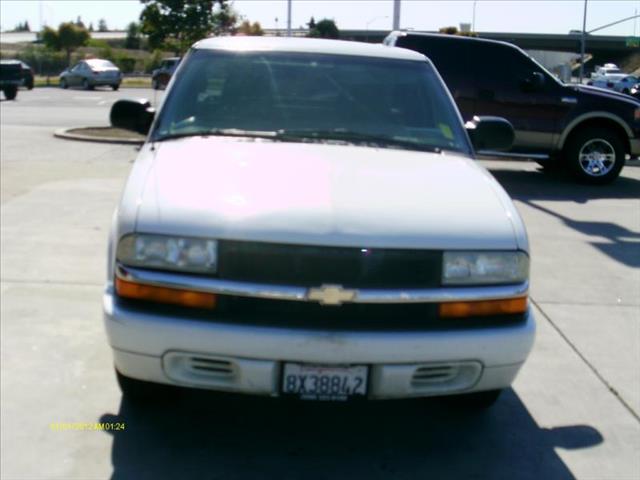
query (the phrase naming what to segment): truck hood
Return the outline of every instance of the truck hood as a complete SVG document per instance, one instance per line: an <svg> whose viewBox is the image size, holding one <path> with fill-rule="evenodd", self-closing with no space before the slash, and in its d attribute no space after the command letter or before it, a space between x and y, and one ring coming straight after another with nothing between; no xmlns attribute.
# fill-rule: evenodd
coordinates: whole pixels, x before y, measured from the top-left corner
<svg viewBox="0 0 640 480"><path fill-rule="evenodd" d="M137 216L135 230L141 232L295 244L435 249L519 249L513 225L519 218L510 200L491 175L469 158L453 154L424 153L404 150L315 143L291 143L223 137L190 137L156 143L156 149L147 149L145 154L153 156L146 178L139 187Z"/></svg>
<svg viewBox="0 0 640 480"><path fill-rule="evenodd" d="M595 97L603 99L623 102L636 107L640 105L638 101L627 95L608 89L584 85L576 85L571 87L572 88L579 92L580 95Z"/></svg>

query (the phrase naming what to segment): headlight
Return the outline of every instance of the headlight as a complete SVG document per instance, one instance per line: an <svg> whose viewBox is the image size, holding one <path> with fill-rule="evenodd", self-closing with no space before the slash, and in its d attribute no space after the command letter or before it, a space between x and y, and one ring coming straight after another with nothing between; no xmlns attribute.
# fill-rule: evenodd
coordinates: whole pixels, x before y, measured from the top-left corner
<svg viewBox="0 0 640 480"><path fill-rule="evenodd" d="M521 283L528 279L529 269L529 259L526 253L520 251L506 252L461 252L452 251L444 253L442 280L443 285L465 285Z"/></svg>
<svg viewBox="0 0 640 480"><path fill-rule="evenodd" d="M145 234L131 234L123 237L118 244L117 253L117 261L129 266L201 273L215 273L217 269L217 241L208 239Z"/></svg>

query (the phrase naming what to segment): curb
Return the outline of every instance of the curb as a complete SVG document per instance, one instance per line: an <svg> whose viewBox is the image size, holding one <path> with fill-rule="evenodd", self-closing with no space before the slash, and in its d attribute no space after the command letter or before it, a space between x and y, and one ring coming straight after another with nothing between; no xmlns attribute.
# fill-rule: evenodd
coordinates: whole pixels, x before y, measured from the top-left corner
<svg viewBox="0 0 640 480"><path fill-rule="evenodd" d="M70 140L80 141L84 141L100 143L135 145L143 145L144 140L131 139L111 137L99 137L81 134L72 132L73 130L77 130L83 128L111 128L109 127L71 127L73 128L59 129L54 132L54 137Z"/></svg>

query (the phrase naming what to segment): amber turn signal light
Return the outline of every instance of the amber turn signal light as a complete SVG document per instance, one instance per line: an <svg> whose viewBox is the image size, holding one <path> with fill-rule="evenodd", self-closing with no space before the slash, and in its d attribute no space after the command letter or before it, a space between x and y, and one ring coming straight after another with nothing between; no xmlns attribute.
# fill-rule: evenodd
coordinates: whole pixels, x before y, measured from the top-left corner
<svg viewBox="0 0 640 480"><path fill-rule="evenodd" d="M482 316L508 314L518 314L526 312L528 300L527 296L522 297L506 299L483 301L453 302L441 303L439 306L439 313L440 317L454 318L474 316Z"/></svg>
<svg viewBox="0 0 640 480"><path fill-rule="evenodd" d="M179 305L194 308L200 308L211 309L215 308L217 298L215 294L161 287L140 284L116 278L115 283L116 291L119 296L126 298Z"/></svg>

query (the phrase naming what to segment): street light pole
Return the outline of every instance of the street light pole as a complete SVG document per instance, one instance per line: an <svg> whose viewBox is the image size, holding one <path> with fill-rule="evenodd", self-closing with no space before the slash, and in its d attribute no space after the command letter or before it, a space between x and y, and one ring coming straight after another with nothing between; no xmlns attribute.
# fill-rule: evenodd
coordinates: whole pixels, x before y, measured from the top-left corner
<svg viewBox="0 0 640 480"><path fill-rule="evenodd" d="M582 84L584 75L584 62L585 52L586 30L587 3L587 0L584 0L583 26L582 30L581 39L581 49L580 64L579 79L579 83Z"/></svg>
<svg viewBox="0 0 640 480"><path fill-rule="evenodd" d="M476 6L477 0L474 0L473 3L473 7L472 22L471 31L474 32L475 32L475 28L476 10Z"/></svg>
<svg viewBox="0 0 640 480"><path fill-rule="evenodd" d="M393 0L393 30L399 30L400 28L400 16L401 0Z"/></svg>
<svg viewBox="0 0 640 480"><path fill-rule="evenodd" d="M292 0L287 0L287 36L290 37L291 35L291 18L292 4Z"/></svg>

